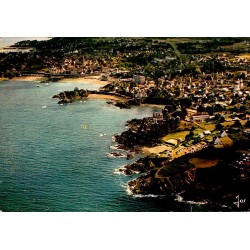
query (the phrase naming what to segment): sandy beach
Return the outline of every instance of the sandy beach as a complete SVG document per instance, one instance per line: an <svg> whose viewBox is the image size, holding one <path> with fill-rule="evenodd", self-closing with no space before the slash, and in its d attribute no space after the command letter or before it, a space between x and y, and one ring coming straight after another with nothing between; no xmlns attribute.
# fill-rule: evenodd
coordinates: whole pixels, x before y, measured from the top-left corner
<svg viewBox="0 0 250 250"><path fill-rule="evenodd" d="M148 107L157 108L164 109L165 105L157 104L141 104L142 107Z"/></svg>
<svg viewBox="0 0 250 250"><path fill-rule="evenodd" d="M5 78L0 78L0 82L3 81L7 81L9 79Z"/></svg>
<svg viewBox="0 0 250 250"><path fill-rule="evenodd" d="M77 83L82 82L86 83L97 84L101 86L104 86L109 83L113 81L113 79L111 79L107 81L102 81L100 80L100 76L86 76L88 77L74 78L64 78L58 81L58 82L62 82ZM49 79L47 77L35 76L22 76L20 77L15 77L11 79L7 79L3 78L2 80L16 81L31 81L29 82L36 81L34 82L41 81L45 81Z"/></svg>
<svg viewBox="0 0 250 250"><path fill-rule="evenodd" d="M110 81L102 81L100 80L100 76L87 76L89 77L73 78L65 78L61 80L58 81L61 82L68 82L73 83L78 82L76 83L82 82L94 84L98 84L99 85L104 86L112 81L108 80Z"/></svg>
<svg viewBox="0 0 250 250"><path fill-rule="evenodd" d="M31 81L29 82L36 81L34 82L40 81L38 82L42 81L46 81L48 79L47 77L35 76L21 76L19 77L15 77L11 79L7 79L5 80L14 81Z"/></svg>
<svg viewBox="0 0 250 250"><path fill-rule="evenodd" d="M165 145L158 145L160 146L150 147L143 147L142 149L142 153L147 155L152 154L157 154L162 152L166 150L172 150L172 148Z"/></svg>
<svg viewBox="0 0 250 250"><path fill-rule="evenodd" d="M115 101L126 101L126 99L125 98L111 95L95 94L90 94L89 93L88 98L95 99L105 99Z"/></svg>

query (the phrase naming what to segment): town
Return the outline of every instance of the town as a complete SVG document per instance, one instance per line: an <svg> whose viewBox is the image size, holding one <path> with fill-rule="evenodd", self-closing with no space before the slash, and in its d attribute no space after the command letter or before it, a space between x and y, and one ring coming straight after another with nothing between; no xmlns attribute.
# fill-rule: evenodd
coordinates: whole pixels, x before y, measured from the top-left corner
<svg viewBox="0 0 250 250"><path fill-rule="evenodd" d="M53 38L47 41L23 41L16 44L13 48L17 52L0 52L0 78L7 79L23 76L41 76L46 77L46 82L55 82L63 79L96 77L100 81L109 82L97 91L80 90L76 88L72 91L66 91L54 96L59 99L61 105L86 98L91 94L105 94L111 96L123 97L123 101L110 101L106 103L122 108L129 108L142 105L154 105L161 109L150 117L127 121L128 129L119 135L115 135L116 142L128 151L141 151L147 155L147 163L129 164L117 171L129 175L140 172L150 174L153 180L166 178L166 170L169 164L175 165L184 159L191 168L199 169L215 167L220 163L219 152L236 149L249 155L248 151L250 128L250 113L249 109L250 99L250 38ZM235 159L242 164L235 164L234 168L240 169L240 178L249 178L249 156L243 160ZM130 190L137 194L141 192L141 181L130 183ZM218 156L211 158L199 158L199 153L208 150ZM160 164L151 163L159 160ZM127 159L131 158L130 152ZM188 179L188 183L193 182Z"/></svg>
<svg viewBox="0 0 250 250"><path fill-rule="evenodd" d="M160 128L151 141L162 142L166 145L165 152L169 145L176 147L175 151L169 150L175 156L187 152L193 152L193 150L183 150L182 147L202 142L213 143L218 147L232 145L232 138L238 138L240 130L243 137L249 135L250 66L250 40L246 38L136 38L53 38L47 41L22 41L14 45L11 51L0 53L0 74L2 78L29 75L40 75L47 76L47 81L56 81L63 78L73 78L93 76L99 76L100 81L110 81L107 85L99 89L103 93L118 94L128 98L129 102L116 103L122 108L129 108L133 105L154 104L162 105L162 112L153 115L150 124ZM144 126L140 126L137 132L141 136L136 136L135 145L139 143Z"/></svg>

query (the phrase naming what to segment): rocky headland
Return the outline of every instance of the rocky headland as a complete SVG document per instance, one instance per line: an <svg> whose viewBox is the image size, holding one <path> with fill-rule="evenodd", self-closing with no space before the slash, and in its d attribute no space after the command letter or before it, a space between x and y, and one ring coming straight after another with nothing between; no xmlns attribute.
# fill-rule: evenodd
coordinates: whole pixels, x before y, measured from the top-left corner
<svg viewBox="0 0 250 250"><path fill-rule="evenodd" d="M175 198L179 194L184 200L197 202L206 201L211 202L225 206L230 210L237 211L245 211L249 209L249 195L248 191L250 187L250 164L249 159L250 153L243 153L236 150L236 148L224 149L217 149L207 148L198 153L177 158L172 161L167 159L147 156L130 165L124 166L123 173L127 175L142 173L140 176L133 180L128 182L128 189L130 194L135 195L163 195L168 198L171 197ZM197 164L193 164L191 159L204 159L208 162L207 167L202 167ZM235 206L236 196L242 197L242 204ZM214 158L218 159L217 164L213 166L209 166L209 161Z"/></svg>
<svg viewBox="0 0 250 250"><path fill-rule="evenodd" d="M88 90L81 89L75 88L74 91L66 91L60 92L60 93L53 96L53 98L58 98L59 100L58 104L63 104L72 103L78 100L81 100L87 98L89 94Z"/></svg>

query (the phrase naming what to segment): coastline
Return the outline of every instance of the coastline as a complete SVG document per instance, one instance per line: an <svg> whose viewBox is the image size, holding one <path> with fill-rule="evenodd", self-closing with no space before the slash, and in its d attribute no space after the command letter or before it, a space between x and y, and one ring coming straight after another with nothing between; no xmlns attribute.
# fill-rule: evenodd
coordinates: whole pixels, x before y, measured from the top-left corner
<svg viewBox="0 0 250 250"><path fill-rule="evenodd" d="M6 78L0 78L0 82L4 81L8 81L10 79Z"/></svg>
<svg viewBox="0 0 250 250"><path fill-rule="evenodd" d="M89 94L88 97L90 99L104 99L116 101L126 101L126 98L115 96L111 95L97 94Z"/></svg>
<svg viewBox="0 0 250 250"><path fill-rule="evenodd" d="M81 82L93 84L97 84L101 86L104 86L112 82L113 79L112 79L105 81L101 81L100 79L101 75L97 75L99 76L89 76L77 78L64 78L59 80L58 82L62 82L77 83ZM34 82L41 81L47 81L49 80L48 77L40 76L21 76L19 77L15 77L11 79L5 78L0 78L0 81L25 81L29 82L36 81Z"/></svg>
<svg viewBox="0 0 250 250"><path fill-rule="evenodd" d="M158 145L160 146L148 147L143 147L141 148L141 152L146 155L154 154L158 154L166 150L170 150L172 149L168 146L164 145Z"/></svg>
<svg viewBox="0 0 250 250"><path fill-rule="evenodd" d="M101 81L100 78L101 76L100 75L98 76L91 76L76 78L64 78L58 81L59 82L63 82L76 83L83 82L93 84L97 84L101 86L104 86L113 81L109 80L105 81Z"/></svg>
<svg viewBox="0 0 250 250"><path fill-rule="evenodd" d="M25 81L29 82L36 81L34 82L41 81L45 81L49 78L46 77L36 76L22 76L18 77L15 77L11 79L5 79L8 81Z"/></svg>

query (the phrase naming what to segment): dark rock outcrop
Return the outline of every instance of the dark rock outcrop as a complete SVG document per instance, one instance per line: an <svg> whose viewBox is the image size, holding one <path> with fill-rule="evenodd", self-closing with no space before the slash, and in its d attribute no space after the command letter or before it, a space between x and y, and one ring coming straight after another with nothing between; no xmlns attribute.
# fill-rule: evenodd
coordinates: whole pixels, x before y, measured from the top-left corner
<svg viewBox="0 0 250 250"><path fill-rule="evenodd" d="M225 205L229 208L235 211L246 211L250 209L250 197L249 193L250 183L250 177L249 156L241 156L245 154L229 152L231 150L220 151L219 155L223 156L229 154L227 158L222 158L216 166L208 168L197 168L188 162L188 156L178 158L166 164L165 167L159 168L159 166L154 167L145 174L133 180L128 182L128 186L132 194L139 194L146 195L150 194L159 195L164 195L167 197L174 197L179 193L186 200L190 200L199 202L206 200L218 204ZM237 207L235 203L237 195L242 198L242 204ZM133 173L134 167L131 163L131 169L126 171ZM137 169L141 169L138 166ZM205 154L209 152L208 150Z"/></svg>
<svg viewBox="0 0 250 250"><path fill-rule="evenodd" d="M131 108L131 104L130 106L127 102L116 102L115 105L116 106L120 108L121 109L130 109Z"/></svg>
<svg viewBox="0 0 250 250"><path fill-rule="evenodd" d="M154 169L157 169L164 166L169 160L169 158L161 158L153 157L153 155L151 155L139 159L133 163L131 164L127 164L120 169L119 171L123 173L124 175L128 175L128 176L139 173L145 173L150 171Z"/></svg>
<svg viewBox="0 0 250 250"><path fill-rule="evenodd" d="M154 174L152 174L156 172L154 170L150 173L142 176L136 179L129 182L128 184L132 193L137 194L144 194L142 195L150 194L163 195L172 196L182 192L188 189L193 184L196 179L196 170L198 170L194 168L194 169L187 170L183 172L180 172L174 175L167 176L163 178L155 178Z"/></svg>
<svg viewBox="0 0 250 250"><path fill-rule="evenodd" d="M67 91L61 92L58 94L53 96L53 98L57 98L61 100L57 103L60 104L65 104L74 102L74 101L83 99L87 97L88 97L88 92L87 90L75 88L74 91Z"/></svg>

